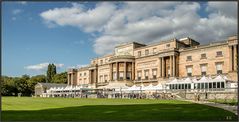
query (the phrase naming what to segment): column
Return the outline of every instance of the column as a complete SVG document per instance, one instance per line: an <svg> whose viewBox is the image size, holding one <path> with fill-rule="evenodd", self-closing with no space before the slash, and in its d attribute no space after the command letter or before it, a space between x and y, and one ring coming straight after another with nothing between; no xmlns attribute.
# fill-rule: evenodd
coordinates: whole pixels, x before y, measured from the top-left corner
<svg viewBox="0 0 239 122"><path fill-rule="evenodd" d="M67 76L68 80L67 84L68 83L69 86L70 84L70 74L68 74L68 78Z"/></svg>
<svg viewBox="0 0 239 122"><path fill-rule="evenodd" d="M232 71L233 64L232 63L233 58L232 55L232 46L229 46L229 71Z"/></svg>
<svg viewBox="0 0 239 122"><path fill-rule="evenodd" d="M165 77L165 64L164 57L162 57L162 77Z"/></svg>
<svg viewBox="0 0 239 122"><path fill-rule="evenodd" d="M96 69L94 69L93 73L94 71L94 83L97 83L96 79L97 81Z"/></svg>
<svg viewBox="0 0 239 122"><path fill-rule="evenodd" d="M134 80L135 78L135 64L136 63L132 62L132 67L131 72L132 70L131 80Z"/></svg>
<svg viewBox="0 0 239 122"><path fill-rule="evenodd" d="M74 73L72 73L71 78L71 85L73 85L73 82L74 78L73 80L74 76Z"/></svg>
<svg viewBox="0 0 239 122"><path fill-rule="evenodd" d="M159 68L158 73L159 71L159 77L162 77L162 58L160 56L159 61Z"/></svg>
<svg viewBox="0 0 239 122"><path fill-rule="evenodd" d="M91 81L91 70L89 70L89 84L93 83Z"/></svg>
<svg viewBox="0 0 239 122"><path fill-rule="evenodd" d="M124 62L124 80L126 80L127 70L127 62Z"/></svg>
<svg viewBox="0 0 239 122"><path fill-rule="evenodd" d="M237 54L238 48L237 50L237 45L234 45L233 50L234 48L234 54L233 52L234 56L233 55L234 59L234 71L237 71L237 62L238 64L237 58Z"/></svg>
<svg viewBox="0 0 239 122"><path fill-rule="evenodd" d="M173 68L172 66L173 70L173 77L175 77L175 73L176 71L175 68L176 70L175 66L176 68L175 63L175 56L173 56Z"/></svg>
<svg viewBox="0 0 239 122"><path fill-rule="evenodd" d="M170 77L174 76L173 75L172 70L173 72L172 67L173 67L172 64L172 56L170 56Z"/></svg>
<svg viewBox="0 0 239 122"><path fill-rule="evenodd" d="M120 79L119 78L119 62L116 62L116 80Z"/></svg>
<svg viewBox="0 0 239 122"><path fill-rule="evenodd" d="M113 63L108 64L110 65L110 69L109 80L112 81L113 79Z"/></svg>

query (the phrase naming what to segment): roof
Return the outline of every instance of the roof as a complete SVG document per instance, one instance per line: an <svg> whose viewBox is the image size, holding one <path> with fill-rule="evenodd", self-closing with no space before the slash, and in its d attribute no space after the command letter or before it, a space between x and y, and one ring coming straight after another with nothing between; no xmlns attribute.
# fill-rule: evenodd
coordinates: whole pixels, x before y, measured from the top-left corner
<svg viewBox="0 0 239 122"><path fill-rule="evenodd" d="M53 83L39 83L36 85L40 85L39 84L45 87L66 87L68 85L66 84Z"/></svg>

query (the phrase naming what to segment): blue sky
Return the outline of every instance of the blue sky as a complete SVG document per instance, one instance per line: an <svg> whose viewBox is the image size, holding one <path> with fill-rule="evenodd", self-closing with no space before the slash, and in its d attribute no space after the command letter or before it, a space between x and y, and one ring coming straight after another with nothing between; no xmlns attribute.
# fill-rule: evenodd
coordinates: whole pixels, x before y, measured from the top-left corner
<svg viewBox="0 0 239 122"><path fill-rule="evenodd" d="M76 3L68 2L3 2L2 7L2 66L2 74L10 76L20 76L24 74L35 75L40 74L44 74L48 63L55 63L58 68L58 72L64 71L71 67L79 67L90 63L90 59L99 56L112 52L115 45L126 42L135 41L148 44L176 37L181 38L189 36L197 40L201 43L207 43L211 41L226 39L228 36L235 35L237 31L237 2L215 2L210 3L206 2L202 3L172 2L122 2L118 3L114 2L80 2Z"/></svg>

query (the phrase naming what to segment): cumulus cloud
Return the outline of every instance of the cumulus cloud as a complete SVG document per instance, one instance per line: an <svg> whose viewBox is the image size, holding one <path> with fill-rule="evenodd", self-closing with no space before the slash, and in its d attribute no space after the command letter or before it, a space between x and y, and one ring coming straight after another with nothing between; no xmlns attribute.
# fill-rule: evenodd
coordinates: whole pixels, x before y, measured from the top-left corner
<svg viewBox="0 0 239 122"><path fill-rule="evenodd" d="M148 44L149 43L157 42L174 38L182 38L188 36L193 38L201 43L206 43L210 41L223 40L229 36L237 34L237 2L207 2L205 11L199 2L135 2L105 3L97 3L92 9L87 9L84 4L75 3L70 7L51 9L41 13L40 16L49 24L53 24L56 26L71 26L78 27L86 32L94 33L99 32L101 33L95 38L93 46L94 50L97 54L104 54L111 53L117 44L126 42L135 41ZM207 16L200 15L200 12L205 12Z"/></svg>
<svg viewBox="0 0 239 122"><path fill-rule="evenodd" d="M50 63L41 63L39 64L31 65L24 67L25 69L32 70L46 70L49 64ZM64 66L64 64L59 63L61 64L55 64L54 62L54 65L58 68L60 68Z"/></svg>
<svg viewBox="0 0 239 122"><path fill-rule="evenodd" d="M70 25L71 26L76 26L81 28L85 31L87 32L91 32L99 30L102 28L102 25L106 24L108 20L112 15L114 11L116 6L114 4L108 3L101 3L96 5L94 9L85 10L84 7L83 8L81 4L76 4L75 2L71 8L57 8L46 11L41 13L40 16L45 19L46 23L51 25L54 24L56 24L62 26Z"/></svg>

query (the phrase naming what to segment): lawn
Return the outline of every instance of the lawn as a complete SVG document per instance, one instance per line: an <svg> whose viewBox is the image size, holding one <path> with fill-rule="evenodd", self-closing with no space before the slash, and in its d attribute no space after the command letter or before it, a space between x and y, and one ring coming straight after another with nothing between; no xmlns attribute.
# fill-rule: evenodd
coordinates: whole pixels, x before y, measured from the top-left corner
<svg viewBox="0 0 239 122"><path fill-rule="evenodd" d="M198 104L183 101L171 100L158 100L140 99L142 100L134 99L91 99L69 98L42 98L20 97L22 98L14 97L2 97L2 120L9 121L21 121L32 120L30 121L38 120L43 121L78 120L110 120L114 121L121 120L127 121L128 120L144 121L153 120L168 120L172 121L179 120L183 121L188 120L206 120L210 121L227 120L236 120L237 116L230 112L219 108L216 108Z"/></svg>
<svg viewBox="0 0 239 122"><path fill-rule="evenodd" d="M224 99L217 99L215 100L208 100L211 102L219 103L223 104L232 105L233 106L238 105L238 103L237 99L226 99L228 100Z"/></svg>

